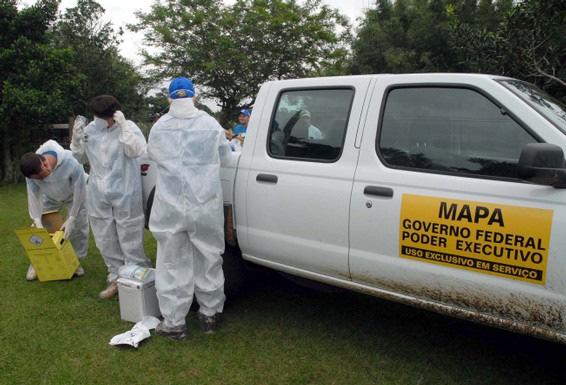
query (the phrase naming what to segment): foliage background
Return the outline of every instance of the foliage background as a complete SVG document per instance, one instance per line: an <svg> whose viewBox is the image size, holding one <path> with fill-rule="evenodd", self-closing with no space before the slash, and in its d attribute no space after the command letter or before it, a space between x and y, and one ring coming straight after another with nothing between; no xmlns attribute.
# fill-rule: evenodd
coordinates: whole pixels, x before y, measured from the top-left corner
<svg viewBox="0 0 566 385"><path fill-rule="evenodd" d="M458 72L487 73L514 77L534 83L556 97L566 102L566 3L560 0L526 1L498 0L426 0L378 0L375 8L367 12L352 46L353 56L351 71L355 74L385 72L395 73L412 72Z"/></svg>
<svg viewBox="0 0 566 385"><path fill-rule="evenodd" d="M300 77L376 73L436 72L471 72L504 75L532 82L559 99L566 100L566 3L562 0L376 0L354 30L340 12L323 5L320 0L237 0L228 5L220 0L155 0L149 12L137 14L138 22L128 28L144 33L146 50L140 53L145 60L139 69L119 54L118 47L124 32L102 21L105 11L95 0L78 0L76 7L59 12L59 0L38 0L32 7L20 8L17 0L0 0L0 139L2 154L0 158L0 183L13 183L22 179L18 169L18 159L25 152L34 150L41 142L53 136L52 123L68 123L78 114L88 115L88 100L99 94L113 94L120 100L127 117L137 122L147 134L152 124L167 108L166 93L157 91L171 76L190 75L201 90L200 99L212 98L221 109L216 115L222 125L229 128L240 108L252 104L262 83L269 80Z"/></svg>

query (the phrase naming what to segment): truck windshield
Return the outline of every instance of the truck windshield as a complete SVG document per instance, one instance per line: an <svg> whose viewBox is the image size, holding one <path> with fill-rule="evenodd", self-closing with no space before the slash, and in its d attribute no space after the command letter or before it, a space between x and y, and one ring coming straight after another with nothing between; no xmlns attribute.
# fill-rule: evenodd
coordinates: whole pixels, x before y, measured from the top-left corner
<svg viewBox="0 0 566 385"><path fill-rule="evenodd" d="M543 91L529 83L517 80L501 80L500 82L507 88L524 100L531 106L557 127L562 133L566 134L566 106L558 100L553 98Z"/></svg>

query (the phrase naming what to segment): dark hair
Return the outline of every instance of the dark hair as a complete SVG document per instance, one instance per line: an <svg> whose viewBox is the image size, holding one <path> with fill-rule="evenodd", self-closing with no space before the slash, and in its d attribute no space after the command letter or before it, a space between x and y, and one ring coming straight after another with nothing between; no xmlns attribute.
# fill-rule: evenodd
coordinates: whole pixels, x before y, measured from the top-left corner
<svg viewBox="0 0 566 385"><path fill-rule="evenodd" d="M26 178L30 178L33 175L39 174L42 170L42 162L44 157L40 155L35 153L30 152L23 155L20 162L20 169L23 174Z"/></svg>
<svg viewBox="0 0 566 385"><path fill-rule="evenodd" d="M96 117L105 119L112 118L115 112L122 109L118 100L114 96L108 95L100 95L93 98L90 102L90 108L92 112Z"/></svg>

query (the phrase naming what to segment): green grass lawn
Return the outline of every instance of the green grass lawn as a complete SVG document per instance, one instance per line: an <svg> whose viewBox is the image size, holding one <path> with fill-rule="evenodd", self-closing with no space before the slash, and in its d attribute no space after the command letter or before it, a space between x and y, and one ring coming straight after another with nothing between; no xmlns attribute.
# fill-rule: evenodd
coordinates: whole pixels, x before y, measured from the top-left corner
<svg viewBox="0 0 566 385"><path fill-rule="evenodd" d="M175 342L156 336L144 341L138 349L111 347L108 343L111 337L131 328L132 324L120 320L118 300L102 301L96 296L105 285L105 267L92 239L88 257L83 264L87 273L84 277L68 281L48 282L26 282L25 277L28 261L12 230L30 225L26 207L25 187L21 185L0 187L0 384L7 384L375 384L423 385L428 384L566 384L566 348L560 345L481 326L366 296L339 290L315 290L298 286L273 274L261 274L240 297L227 301L224 327L214 335L204 335L198 328L194 312L189 315L187 341ZM148 232L146 239L146 251L155 260L155 243Z"/></svg>

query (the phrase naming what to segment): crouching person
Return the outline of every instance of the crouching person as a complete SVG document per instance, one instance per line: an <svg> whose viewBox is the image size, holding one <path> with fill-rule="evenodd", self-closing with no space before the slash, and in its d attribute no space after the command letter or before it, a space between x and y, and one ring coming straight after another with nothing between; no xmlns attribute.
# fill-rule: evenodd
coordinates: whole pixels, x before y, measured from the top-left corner
<svg viewBox="0 0 566 385"><path fill-rule="evenodd" d="M82 162L88 161L90 165L90 173L87 189L87 205L89 218L96 244L108 269L107 287L98 294L102 299L110 299L118 293L117 282L119 268L125 264L135 264L141 266L150 266L150 260L146 257L143 246L144 217L142 203L141 178L138 157L145 153L147 144L139 127L131 121L126 120L118 102L112 95L100 95L91 100L91 109L96 119L85 126L79 120L75 123L71 146L74 156Z"/></svg>
<svg viewBox="0 0 566 385"><path fill-rule="evenodd" d="M224 250L223 217L223 203L220 178L220 159L230 161L232 154L223 130L216 120L206 113L195 108L193 102L194 90L191 80L181 77L173 80L169 87L170 106L169 112L158 120L150 131L148 143L148 157L156 163L158 169L156 187L149 227L157 241L156 288L160 309L164 319L157 327L157 333L179 341L186 337L186 320L194 295L199 305L198 317L201 329L208 333L215 331L221 317L225 300L224 289L224 279L221 256Z"/></svg>
<svg viewBox="0 0 566 385"><path fill-rule="evenodd" d="M73 156L71 151L65 150L55 140L49 140L39 147L35 153L25 153L21 159L20 167L23 174L26 178L28 198L28 211L36 227L43 228L45 224L46 229L51 232L65 230L65 239L69 239L79 260L87 256L89 230L85 202L86 177L83 167ZM67 217L63 224L60 228L49 223L43 223L42 217L46 214L60 211L67 207ZM27 270L26 280L35 280L37 275L32 265ZM80 276L84 275L84 268L80 265L74 274Z"/></svg>

